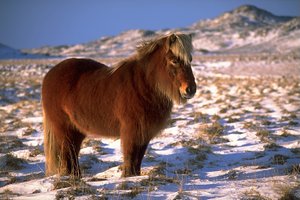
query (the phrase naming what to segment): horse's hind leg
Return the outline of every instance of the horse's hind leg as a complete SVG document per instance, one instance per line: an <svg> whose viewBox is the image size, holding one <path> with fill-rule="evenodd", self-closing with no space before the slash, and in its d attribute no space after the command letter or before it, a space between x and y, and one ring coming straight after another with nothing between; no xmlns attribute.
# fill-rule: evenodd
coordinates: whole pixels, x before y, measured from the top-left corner
<svg viewBox="0 0 300 200"><path fill-rule="evenodd" d="M75 129L65 125L60 125L53 123L49 124L49 120L44 119L44 124L47 124L44 128L44 136L46 163L46 176L57 174L64 175L73 175L76 177L80 177L80 171L78 159L78 156L80 149L81 144L85 136Z"/></svg>
<svg viewBox="0 0 300 200"><path fill-rule="evenodd" d="M68 128L65 133L67 133L63 139L62 143L61 143L60 164L60 171L59 173L63 175L71 175L75 177L81 177L81 174L79 165L79 161L78 157L80 149L81 144L85 136L78 131L74 129Z"/></svg>

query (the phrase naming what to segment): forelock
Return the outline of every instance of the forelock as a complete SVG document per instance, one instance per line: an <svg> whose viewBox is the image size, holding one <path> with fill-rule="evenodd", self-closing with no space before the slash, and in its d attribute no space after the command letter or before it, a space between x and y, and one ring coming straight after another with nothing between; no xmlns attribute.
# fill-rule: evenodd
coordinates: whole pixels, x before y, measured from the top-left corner
<svg viewBox="0 0 300 200"><path fill-rule="evenodd" d="M176 38L176 40L170 44L169 50L177 57L181 60L187 65L191 63L191 56L193 49L192 41L190 35L183 34L179 33L175 33L173 34Z"/></svg>

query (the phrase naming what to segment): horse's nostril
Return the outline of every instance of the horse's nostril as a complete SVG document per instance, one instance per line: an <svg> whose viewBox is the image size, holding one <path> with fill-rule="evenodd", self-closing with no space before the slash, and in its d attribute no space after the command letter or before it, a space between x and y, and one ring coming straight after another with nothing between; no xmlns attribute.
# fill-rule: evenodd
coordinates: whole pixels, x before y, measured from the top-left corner
<svg viewBox="0 0 300 200"><path fill-rule="evenodd" d="M192 86L187 87L186 92L187 94L191 95L195 94L196 90L196 86L192 85Z"/></svg>

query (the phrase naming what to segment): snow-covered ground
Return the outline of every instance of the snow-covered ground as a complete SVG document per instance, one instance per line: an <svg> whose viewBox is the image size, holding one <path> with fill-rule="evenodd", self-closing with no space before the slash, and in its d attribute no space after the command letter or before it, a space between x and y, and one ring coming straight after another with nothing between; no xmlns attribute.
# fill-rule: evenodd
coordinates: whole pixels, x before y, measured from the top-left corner
<svg viewBox="0 0 300 200"><path fill-rule="evenodd" d="M291 62L269 63L264 61L238 62L231 60L201 60L195 56L193 66L198 88L196 96L184 105L175 105L169 126L158 136L151 141L143 161L141 177L120 178L121 172L119 167L123 161L119 140L89 138L85 140L80 153L80 163L83 173L82 181L74 180L65 177L44 177L44 160L42 129L42 117L40 101L40 88L43 75L59 60L12 61L0 62L0 199L150 199L278 199L283 196L288 197L300 184L300 86L299 59ZM285 74L277 74L268 67L275 66L277 73L280 69ZM108 65L117 61L113 60L105 60ZM246 69L252 73L244 73ZM245 70L235 70L239 67Z"/></svg>

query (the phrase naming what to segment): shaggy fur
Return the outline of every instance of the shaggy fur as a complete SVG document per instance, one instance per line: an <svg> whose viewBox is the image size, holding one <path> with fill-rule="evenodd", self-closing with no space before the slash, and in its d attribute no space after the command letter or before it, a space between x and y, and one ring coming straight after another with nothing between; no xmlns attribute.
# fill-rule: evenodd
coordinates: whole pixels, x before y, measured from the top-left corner
<svg viewBox="0 0 300 200"><path fill-rule="evenodd" d="M44 79L42 89L42 101L44 117L44 146L46 158L46 176L55 174L80 176L78 156L83 139L89 135L120 138L124 157L123 172L122 176L131 176L140 175L141 163L148 144L152 138L158 134L166 125L174 102L183 103L194 95L196 91L196 85L190 64L191 58L192 45L190 36L182 34L170 34L145 43L137 49L136 54L122 61L112 68L92 60L86 59L69 59L60 63L49 71Z"/></svg>

